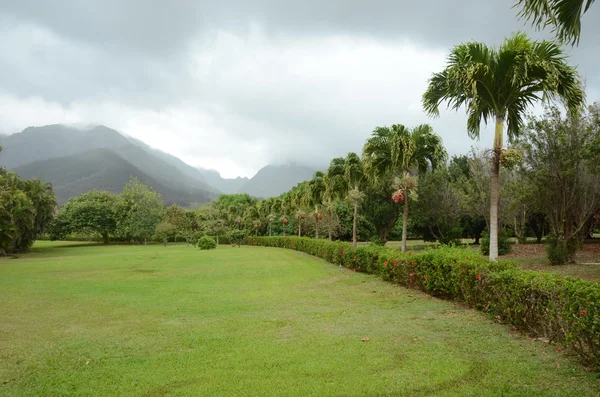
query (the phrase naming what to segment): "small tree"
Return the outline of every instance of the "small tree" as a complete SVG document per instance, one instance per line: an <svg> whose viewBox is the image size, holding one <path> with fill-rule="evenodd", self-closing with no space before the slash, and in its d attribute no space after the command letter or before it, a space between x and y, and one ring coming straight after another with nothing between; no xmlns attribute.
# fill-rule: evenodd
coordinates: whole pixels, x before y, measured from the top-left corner
<svg viewBox="0 0 600 397"><path fill-rule="evenodd" d="M245 230L239 230L233 229L228 233L228 237L230 241L236 244L240 247L243 240L246 238L247 234Z"/></svg>
<svg viewBox="0 0 600 397"><path fill-rule="evenodd" d="M163 221L157 225L156 228L156 235L162 240L165 247L167 246L167 242L169 237L174 236L177 231L176 227L170 223L166 221Z"/></svg>

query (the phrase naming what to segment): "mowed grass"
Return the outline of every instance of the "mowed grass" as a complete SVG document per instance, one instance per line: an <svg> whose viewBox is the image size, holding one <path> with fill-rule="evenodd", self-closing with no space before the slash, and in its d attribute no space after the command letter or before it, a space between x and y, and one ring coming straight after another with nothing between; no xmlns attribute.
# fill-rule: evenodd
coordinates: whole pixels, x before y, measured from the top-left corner
<svg viewBox="0 0 600 397"><path fill-rule="evenodd" d="M183 246L109 246L38 243L32 253L18 259L0 259L0 396L132 396L259 395L328 396L599 396L599 379L555 346L529 340L492 321L488 315L387 283L371 276L349 271L295 251L263 247L221 248L209 252Z"/></svg>

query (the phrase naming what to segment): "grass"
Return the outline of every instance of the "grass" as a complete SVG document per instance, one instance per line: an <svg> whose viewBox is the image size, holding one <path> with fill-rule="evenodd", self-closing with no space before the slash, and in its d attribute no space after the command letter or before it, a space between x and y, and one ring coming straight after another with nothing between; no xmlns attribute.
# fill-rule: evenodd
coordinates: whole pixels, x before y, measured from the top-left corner
<svg viewBox="0 0 600 397"><path fill-rule="evenodd" d="M532 341L494 322L485 314L389 284L374 277L339 268L296 251L262 247L222 248L202 252L186 246L109 246L43 243L36 244L33 252L20 258L0 261L0 396L116 396L262 395L493 396L597 396L600 392L598 377L587 372L565 352L559 353L556 346Z"/></svg>

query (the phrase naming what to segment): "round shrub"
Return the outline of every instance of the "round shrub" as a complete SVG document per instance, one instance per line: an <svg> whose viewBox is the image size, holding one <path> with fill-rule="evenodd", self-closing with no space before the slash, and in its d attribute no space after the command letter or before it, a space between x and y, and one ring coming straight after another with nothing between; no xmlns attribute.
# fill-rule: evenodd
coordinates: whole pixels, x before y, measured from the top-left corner
<svg viewBox="0 0 600 397"><path fill-rule="evenodd" d="M217 246L215 239L209 236L206 236L206 235L201 237L198 241L198 247L199 249L204 250L215 249Z"/></svg>
<svg viewBox="0 0 600 397"><path fill-rule="evenodd" d="M553 236L549 236L546 240L546 250L547 256L551 263L551 265L564 265L570 262L574 261L575 254L576 250L576 242L574 239L568 240L563 239Z"/></svg>

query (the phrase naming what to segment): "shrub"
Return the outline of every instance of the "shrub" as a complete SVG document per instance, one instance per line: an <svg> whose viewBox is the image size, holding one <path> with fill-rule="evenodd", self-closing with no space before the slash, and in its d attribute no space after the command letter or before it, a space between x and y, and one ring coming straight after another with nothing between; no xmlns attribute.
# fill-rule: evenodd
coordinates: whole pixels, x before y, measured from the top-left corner
<svg viewBox="0 0 600 397"><path fill-rule="evenodd" d="M375 236L370 239L370 244L374 246L385 246L386 242L380 239L378 236Z"/></svg>
<svg viewBox="0 0 600 397"><path fill-rule="evenodd" d="M569 240L561 239L555 236L549 236L546 240L546 253L551 265L564 265L571 261L573 261L575 256L576 250L576 246L577 242L573 239Z"/></svg>
<svg viewBox="0 0 600 397"><path fill-rule="evenodd" d="M227 233L227 236L233 247L236 243L239 247L240 246L242 242L246 237L246 231L242 230L238 230L234 229Z"/></svg>
<svg viewBox="0 0 600 397"><path fill-rule="evenodd" d="M198 248L201 250L206 250L215 249L217 246L215 239L209 236L206 235L201 237L198 241Z"/></svg>
<svg viewBox="0 0 600 397"><path fill-rule="evenodd" d="M503 255L509 253L512 249L512 243L510 242L508 233L503 229L498 235L498 255ZM490 238L488 232L482 234L480 245L480 250L483 255L488 256L489 254Z"/></svg>
<svg viewBox="0 0 600 397"><path fill-rule="evenodd" d="M514 264L506 262L498 263L491 262L472 250L446 246L417 253L402 253L394 249L375 246L353 247L348 243L301 237L249 237L246 242L253 245L287 248L305 252L354 271L379 275L383 279L411 288L425 291L431 295L463 302L515 325L527 333L571 346L586 364L593 365L600 371L600 285L589 281L547 273L520 270Z"/></svg>

